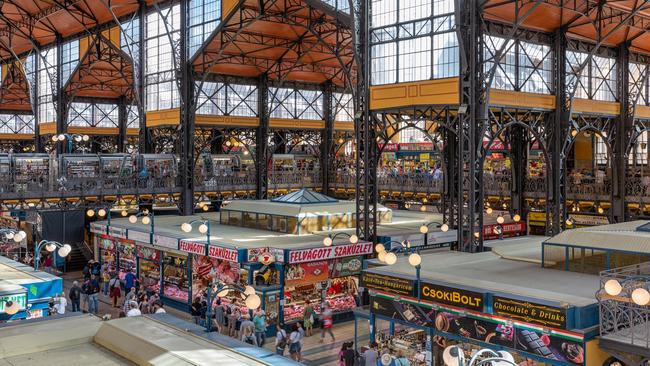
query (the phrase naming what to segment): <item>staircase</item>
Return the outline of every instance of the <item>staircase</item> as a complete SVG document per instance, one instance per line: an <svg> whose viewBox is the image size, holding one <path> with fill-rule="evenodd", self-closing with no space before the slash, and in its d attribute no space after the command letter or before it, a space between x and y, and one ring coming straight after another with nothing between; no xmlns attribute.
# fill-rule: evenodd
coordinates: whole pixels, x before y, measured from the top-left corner
<svg viewBox="0 0 650 366"><path fill-rule="evenodd" d="M69 255L66 265L67 266L66 271L68 272L75 271L79 271L83 269L83 268L93 256L92 253L85 243L74 243L76 244L71 244L72 250Z"/></svg>

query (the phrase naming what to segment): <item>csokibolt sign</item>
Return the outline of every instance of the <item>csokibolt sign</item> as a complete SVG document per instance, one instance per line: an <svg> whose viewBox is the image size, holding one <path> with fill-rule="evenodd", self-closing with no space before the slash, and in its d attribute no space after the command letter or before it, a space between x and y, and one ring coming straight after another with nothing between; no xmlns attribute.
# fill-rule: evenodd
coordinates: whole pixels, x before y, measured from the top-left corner
<svg viewBox="0 0 650 366"><path fill-rule="evenodd" d="M291 263L289 264L333 259L342 257L362 255L371 254L373 251L373 244L370 242L360 242L356 244L350 244L326 247L322 247L298 250L290 251L288 263Z"/></svg>
<svg viewBox="0 0 650 366"><path fill-rule="evenodd" d="M423 282L420 286L421 299L441 304L449 305L461 308L483 312L483 294L477 292L452 288L445 286Z"/></svg>

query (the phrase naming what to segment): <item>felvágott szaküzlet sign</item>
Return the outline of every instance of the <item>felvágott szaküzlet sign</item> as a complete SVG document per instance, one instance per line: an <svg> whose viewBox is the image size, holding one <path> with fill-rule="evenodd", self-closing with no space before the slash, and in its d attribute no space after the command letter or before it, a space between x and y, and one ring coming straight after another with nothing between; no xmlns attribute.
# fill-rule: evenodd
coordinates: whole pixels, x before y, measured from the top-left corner
<svg viewBox="0 0 650 366"><path fill-rule="evenodd" d="M453 288L435 284L426 283L422 282L420 286L420 295L422 299L438 303L483 312L483 294L477 292Z"/></svg>
<svg viewBox="0 0 650 366"><path fill-rule="evenodd" d="M515 320L556 328L566 328L566 309L555 307L524 301L494 296L492 306L494 315L506 317Z"/></svg>

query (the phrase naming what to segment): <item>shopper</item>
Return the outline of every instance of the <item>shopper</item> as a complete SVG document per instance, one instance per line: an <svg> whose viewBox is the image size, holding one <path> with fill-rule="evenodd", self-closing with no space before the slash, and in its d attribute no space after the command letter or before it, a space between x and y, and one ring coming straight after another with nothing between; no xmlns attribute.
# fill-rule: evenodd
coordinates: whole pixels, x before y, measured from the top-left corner
<svg viewBox="0 0 650 366"><path fill-rule="evenodd" d="M90 280L89 292L88 297L88 312L92 313L97 314L99 313L98 302L98 294L100 291L99 276L94 276L92 280Z"/></svg>
<svg viewBox="0 0 650 366"><path fill-rule="evenodd" d="M128 306L129 308L128 312L126 313L126 317L131 317L138 316L142 315L142 314L136 301L130 301Z"/></svg>
<svg viewBox="0 0 650 366"><path fill-rule="evenodd" d="M259 347L263 347L265 343L265 335L267 328L267 322L266 318L265 311L260 309L256 314L253 319L256 340Z"/></svg>
<svg viewBox="0 0 650 366"><path fill-rule="evenodd" d="M191 316L193 317L194 323L198 325L199 324L201 323L200 312L201 305L201 301L200 297L195 297L195 298L191 305Z"/></svg>
<svg viewBox="0 0 650 366"><path fill-rule="evenodd" d="M275 340L276 354L283 356L287 343L288 340L286 331L285 331L282 323L278 323L277 326L278 331L277 331Z"/></svg>
<svg viewBox="0 0 650 366"><path fill-rule="evenodd" d="M238 315L239 310L232 304L227 308L227 314L228 326L227 335L231 337L236 337L236 324L238 320L239 314Z"/></svg>
<svg viewBox="0 0 650 366"><path fill-rule="evenodd" d="M339 364L339 366L345 366L344 355L348 347L348 343L347 342L343 342L343 343L340 350L338 354Z"/></svg>
<svg viewBox="0 0 650 366"><path fill-rule="evenodd" d="M241 316L241 320L240 325L238 336L241 337L241 336L244 332L246 329L250 329L252 334L254 334L255 329L255 325L251 319L249 314L247 313L246 313Z"/></svg>
<svg viewBox="0 0 650 366"><path fill-rule="evenodd" d="M335 342L335 338L332 331L333 323L333 316L332 312L327 303L324 303L322 307L321 318L322 325L321 332L321 338L320 342L323 343L324 341L326 331L331 337L333 342Z"/></svg>
<svg viewBox="0 0 650 366"><path fill-rule="evenodd" d="M162 301L158 300L154 305L154 314L162 314L166 313L166 311L162 302Z"/></svg>
<svg viewBox="0 0 650 366"><path fill-rule="evenodd" d="M110 275L107 269L106 268L103 272L102 270L102 280L103 292L104 296L109 296L109 289Z"/></svg>
<svg viewBox="0 0 650 366"><path fill-rule="evenodd" d="M312 329L315 319L315 313L313 308L309 300L306 300L303 315L303 322L306 335L307 336L311 336L312 334Z"/></svg>
<svg viewBox="0 0 650 366"><path fill-rule="evenodd" d="M364 365L367 366L375 366L377 365L378 353L377 349L379 345L375 342L371 342L368 349L363 353L364 361Z"/></svg>
<svg viewBox="0 0 650 366"><path fill-rule="evenodd" d="M62 315L65 314L66 309L67 305L67 300L63 291L55 304L55 309L57 313Z"/></svg>
<svg viewBox="0 0 650 366"><path fill-rule="evenodd" d="M53 259L52 255L48 254L45 258L44 262L44 266L45 272L49 273L53 273Z"/></svg>
<svg viewBox="0 0 650 366"><path fill-rule="evenodd" d="M302 362L302 348L305 336L305 331L301 323L299 322L296 323L300 337L299 339L298 356L298 361Z"/></svg>
<svg viewBox="0 0 650 366"><path fill-rule="evenodd" d="M344 366L353 366L355 365L356 353L354 349L354 346L353 342L349 342L348 341L346 350L343 353L342 357L344 362Z"/></svg>
<svg viewBox="0 0 650 366"><path fill-rule="evenodd" d="M84 277L84 279L90 279L91 277L91 269L93 260L89 260L82 270L82 273Z"/></svg>
<svg viewBox="0 0 650 366"><path fill-rule="evenodd" d="M131 271L128 271L126 275L125 276L124 281L125 293L130 295L131 289L135 289L135 282L136 278L135 274Z"/></svg>
<svg viewBox="0 0 650 366"><path fill-rule="evenodd" d="M81 289L79 286L78 281L74 281L72 286L69 291L68 296L70 299L72 308L72 312L77 312L81 311L80 307L81 293Z"/></svg>
<svg viewBox="0 0 650 366"><path fill-rule="evenodd" d="M89 304L90 284L91 281L90 278L87 278L82 285L81 290L82 298L82 302L81 307L84 312L83 308L87 309L85 311L89 311L88 308Z"/></svg>
<svg viewBox="0 0 650 366"><path fill-rule="evenodd" d="M258 346L256 338L252 330L253 328L246 326L248 327L242 327L242 335L240 340L248 344Z"/></svg>
<svg viewBox="0 0 650 366"><path fill-rule="evenodd" d="M299 333L297 324L293 324L293 330L290 334L288 344L289 342L289 351L291 359L295 361L299 361L298 356L299 358L299 349L300 333Z"/></svg>
<svg viewBox="0 0 650 366"><path fill-rule="evenodd" d="M116 277L114 277L109 280L108 285L109 283L109 293L111 300L112 298L113 307L115 308L119 308L118 303L119 303L119 299L121 296L120 280Z"/></svg>
<svg viewBox="0 0 650 366"><path fill-rule="evenodd" d="M410 361L406 358L404 350L401 350L401 348L398 352L398 356L396 360L395 361L395 365L398 366L411 366L411 365Z"/></svg>
<svg viewBox="0 0 650 366"><path fill-rule="evenodd" d="M223 305L222 304L220 299L217 299L215 308L214 309L214 319L217 331L220 333L222 332L225 325L226 320L225 319L225 310Z"/></svg>
<svg viewBox="0 0 650 366"><path fill-rule="evenodd" d="M124 301L124 309L127 313L129 309L129 307L128 309L130 302L138 300L137 299L136 289L133 287L131 287L129 292L126 292L125 298Z"/></svg>

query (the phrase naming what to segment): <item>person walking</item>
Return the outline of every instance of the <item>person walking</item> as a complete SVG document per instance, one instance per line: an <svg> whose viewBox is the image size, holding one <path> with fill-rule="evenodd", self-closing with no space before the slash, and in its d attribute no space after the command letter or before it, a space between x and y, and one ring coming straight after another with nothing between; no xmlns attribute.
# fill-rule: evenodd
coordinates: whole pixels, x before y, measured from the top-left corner
<svg viewBox="0 0 650 366"><path fill-rule="evenodd" d="M278 323L277 328L278 330L276 334L275 345L276 350L276 354L283 356L284 354L285 349L287 345L288 339L286 331L285 331L282 323Z"/></svg>
<svg viewBox="0 0 650 366"><path fill-rule="evenodd" d="M335 337L332 331L333 323L333 315L331 310L328 305L324 303L322 308L321 317L322 324L321 333L321 338L320 342L323 343L324 341L326 331L331 337L333 342L335 342Z"/></svg>
<svg viewBox="0 0 650 366"><path fill-rule="evenodd" d="M314 333L312 333L312 329L315 319L315 313L313 308L309 300L306 300L303 315L303 323L306 335L306 336L310 336Z"/></svg>
<svg viewBox="0 0 650 366"><path fill-rule="evenodd" d="M99 276L94 276L92 280L90 280L89 292L88 297L88 312L92 313L97 314L99 313L98 302L98 295L100 291Z"/></svg>
<svg viewBox="0 0 650 366"><path fill-rule="evenodd" d="M225 325L226 320L225 317L225 310L223 305L222 304L220 299L217 299L215 308L214 309L214 319L217 331L220 333L222 332Z"/></svg>
<svg viewBox="0 0 650 366"><path fill-rule="evenodd" d="M259 347L263 347L265 343L266 332L267 328L267 321L264 309L263 311L261 308L256 314L253 319L256 340Z"/></svg>
<svg viewBox="0 0 650 366"><path fill-rule="evenodd" d="M115 308L119 308L119 299L121 296L120 280L116 277L114 277L109 280L108 285L109 283L109 293L111 300L112 298L113 307Z"/></svg>
<svg viewBox="0 0 650 366"><path fill-rule="evenodd" d="M195 298L191 305L191 315L193 319L195 324L199 325L201 323L200 312L201 305L201 301L200 297L195 297Z"/></svg>
<svg viewBox="0 0 650 366"><path fill-rule="evenodd" d="M134 289L136 277L134 273L132 271L128 271L126 275L125 276L124 281L125 293L128 294L131 292L131 289Z"/></svg>
<svg viewBox="0 0 650 366"><path fill-rule="evenodd" d="M84 280L84 281L81 288L82 300L81 307L83 312L84 307L86 310L84 311L88 312L90 288L90 284L91 282L90 278L88 278Z"/></svg>
<svg viewBox="0 0 650 366"><path fill-rule="evenodd" d="M109 290L110 286L109 283L111 278L107 269L105 269L102 273L102 283L103 291L104 296L109 296Z"/></svg>
<svg viewBox="0 0 650 366"><path fill-rule="evenodd" d="M80 307L81 293L81 289L79 286L78 281L74 281L72 286L69 291L68 296L71 302L72 310L72 312L77 312L81 311Z"/></svg>
<svg viewBox="0 0 650 366"><path fill-rule="evenodd" d="M293 329L289 337L289 351L291 359L298 362L299 361L298 356L299 358L299 347L300 333L299 333L297 324L293 324Z"/></svg>

